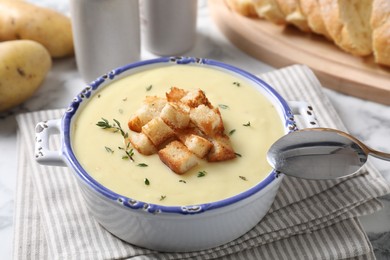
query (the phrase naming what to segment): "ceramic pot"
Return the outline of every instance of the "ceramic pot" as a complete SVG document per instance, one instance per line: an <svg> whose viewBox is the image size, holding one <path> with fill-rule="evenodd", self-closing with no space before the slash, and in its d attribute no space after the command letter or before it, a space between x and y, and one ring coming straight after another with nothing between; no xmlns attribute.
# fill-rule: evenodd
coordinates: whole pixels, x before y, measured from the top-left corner
<svg viewBox="0 0 390 260"><path fill-rule="evenodd" d="M284 175L271 171L266 178L249 189L237 195L218 201L197 205L165 206L139 201L120 195L105 187L92 178L80 164L73 151L71 142L72 126L78 114L83 112L83 108L91 97L99 90L119 79L140 71L160 66L168 66L174 63L183 66L202 66L214 68L245 78L252 83L254 87L268 98L278 111L279 117L274 120L281 120L285 128L285 133L296 130L297 128L293 112L302 112L308 121L315 120L304 111L308 107L303 103L288 103L271 87L265 82L251 74L233 66L212 60L187 57L164 57L130 64L113 70L109 73L98 78L87 86L82 92L73 99L62 118L39 123L36 128L36 144L35 155L38 163L49 165L67 166L72 169L78 181L90 212L101 225L114 235L129 243L139 246L160 251L192 251L201 250L218 246L234 240L247 232L259 222L267 212L273 202ZM48 146L49 137L54 132L60 132L61 148L56 151L51 151Z"/></svg>

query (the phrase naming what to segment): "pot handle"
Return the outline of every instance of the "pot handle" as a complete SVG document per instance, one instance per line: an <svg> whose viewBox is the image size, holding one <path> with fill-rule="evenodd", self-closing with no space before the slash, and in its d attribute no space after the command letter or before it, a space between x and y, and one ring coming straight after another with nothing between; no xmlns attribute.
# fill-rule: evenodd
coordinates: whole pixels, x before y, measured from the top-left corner
<svg viewBox="0 0 390 260"><path fill-rule="evenodd" d="M303 128L314 128L319 127L315 114L311 105L310 106L307 102L301 101L289 101L287 102L290 107L291 108L294 115L299 115L303 118L302 122L304 124Z"/></svg>
<svg viewBox="0 0 390 260"><path fill-rule="evenodd" d="M49 145L49 140L51 135L57 134L61 132L61 119L50 120L41 122L36 125L35 132L35 158L37 162L43 165L58 166L66 166L62 153L62 149L56 150L50 150Z"/></svg>

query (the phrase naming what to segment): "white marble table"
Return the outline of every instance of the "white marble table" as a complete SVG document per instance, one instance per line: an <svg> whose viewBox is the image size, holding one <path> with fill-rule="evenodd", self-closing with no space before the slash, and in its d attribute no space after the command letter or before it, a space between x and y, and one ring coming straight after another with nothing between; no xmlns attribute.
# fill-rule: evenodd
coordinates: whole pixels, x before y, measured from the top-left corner
<svg viewBox="0 0 390 260"><path fill-rule="evenodd" d="M31 99L21 106L9 112L0 114L0 259L12 259L14 197L17 167L16 134L17 127L14 114L21 112L34 111L45 109L64 108L68 103L84 86L77 69L74 58L56 60L52 69L43 85ZM325 89L326 93L333 103L350 132L369 145L380 150L390 152L390 107L344 95ZM222 35L209 16L206 0L199 0L199 14L197 33L197 40L194 48L184 55L215 59L234 65L255 74L272 70L273 68L247 55L235 47ZM390 259L390 194L380 199L385 206L384 210L368 216L362 217L361 221L372 242L378 259ZM64 0L51 1L47 0L29 0L35 3L54 8L68 14L68 1ZM390 182L390 163L373 159L373 162L386 179ZM156 57L142 49L142 59L146 59Z"/></svg>

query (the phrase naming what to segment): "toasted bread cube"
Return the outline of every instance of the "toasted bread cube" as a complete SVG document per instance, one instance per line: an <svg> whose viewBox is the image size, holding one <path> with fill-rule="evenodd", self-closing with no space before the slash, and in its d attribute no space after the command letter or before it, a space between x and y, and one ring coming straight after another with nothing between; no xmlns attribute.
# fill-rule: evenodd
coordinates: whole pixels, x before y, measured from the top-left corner
<svg viewBox="0 0 390 260"><path fill-rule="evenodd" d="M212 147L214 145L210 141L198 135L192 134L188 135L185 135L183 139L184 139L183 143L190 151L200 158L204 158L208 153Z"/></svg>
<svg viewBox="0 0 390 260"><path fill-rule="evenodd" d="M140 153L144 155L151 155L157 153L157 149L146 135L142 133L130 132L129 135L128 140L134 148L135 149Z"/></svg>
<svg viewBox="0 0 390 260"><path fill-rule="evenodd" d="M182 129L188 127L190 121L189 112L186 111L181 108L177 103L169 102L164 106L160 114L161 119L169 126L175 129Z"/></svg>
<svg viewBox="0 0 390 260"><path fill-rule="evenodd" d="M176 135L181 142L184 143L186 137L192 135L190 134L201 136L199 137L207 138L202 131L198 128L191 122L187 128L183 129L176 129L175 132Z"/></svg>
<svg viewBox="0 0 390 260"><path fill-rule="evenodd" d="M144 105L148 106L151 109L155 111L160 112L167 102L168 101L164 98L156 96L146 96L144 101Z"/></svg>
<svg viewBox="0 0 390 260"><path fill-rule="evenodd" d="M136 132L141 132L143 126L149 122L151 120L159 115L159 113L154 110L152 110L147 106L143 105L140 109L139 108L133 116L129 119L128 124L129 129Z"/></svg>
<svg viewBox="0 0 390 260"><path fill-rule="evenodd" d="M150 121L145 125L142 128L142 133L144 133L158 149L161 146L172 138L173 138L175 134L173 130L167 125L164 122L160 117L156 117Z"/></svg>
<svg viewBox="0 0 390 260"><path fill-rule="evenodd" d="M223 133L224 129L224 127L221 115L218 108L210 108L205 105L201 105L193 109L191 109L190 116L191 121L203 132L207 135L210 136L219 135Z"/></svg>
<svg viewBox="0 0 390 260"><path fill-rule="evenodd" d="M158 153L160 160L170 168L175 173L180 175L184 173L194 167L198 164L198 160L196 156L188 150L185 145L178 141L171 141L165 148L161 149Z"/></svg>
<svg viewBox="0 0 390 260"><path fill-rule="evenodd" d="M210 162L215 162L228 160L236 158L236 155L232 147L228 136L224 135L219 135L214 137L211 141L213 144L213 146L207 156L207 160Z"/></svg>
<svg viewBox="0 0 390 260"><path fill-rule="evenodd" d="M185 96L180 99L181 102L187 105L192 108L195 108L202 104L211 108L213 107L202 90L198 89L197 90L193 90L188 92Z"/></svg>
<svg viewBox="0 0 390 260"><path fill-rule="evenodd" d="M168 102L177 102L187 94L187 91L184 90L176 87L172 87L170 91L171 92L166 93L166 98Z"/></svg>
<svg viewBox="0 0 390 260"><path fill-rule="evenodd" d="M133 116L129 119L128 124L129 129L136 132L141 132L143 126L149 122L151 120L159 115L162 109L165 105L166 103L166 99L155 96L147 96L144 101L144 103L141 108L139 108Z"/></svg>

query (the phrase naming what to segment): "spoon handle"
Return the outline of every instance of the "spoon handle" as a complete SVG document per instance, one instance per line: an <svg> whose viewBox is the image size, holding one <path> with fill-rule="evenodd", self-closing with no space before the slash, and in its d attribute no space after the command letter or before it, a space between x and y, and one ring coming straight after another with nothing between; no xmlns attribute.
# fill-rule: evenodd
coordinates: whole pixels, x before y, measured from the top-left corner
<svg viewBox="0 0 390 260"><path fill-rule="evenodd" d="M377 158L385 160L390 161L390 153L386 153L375 150L371 148L369 150L370 154Z"/></svg>

